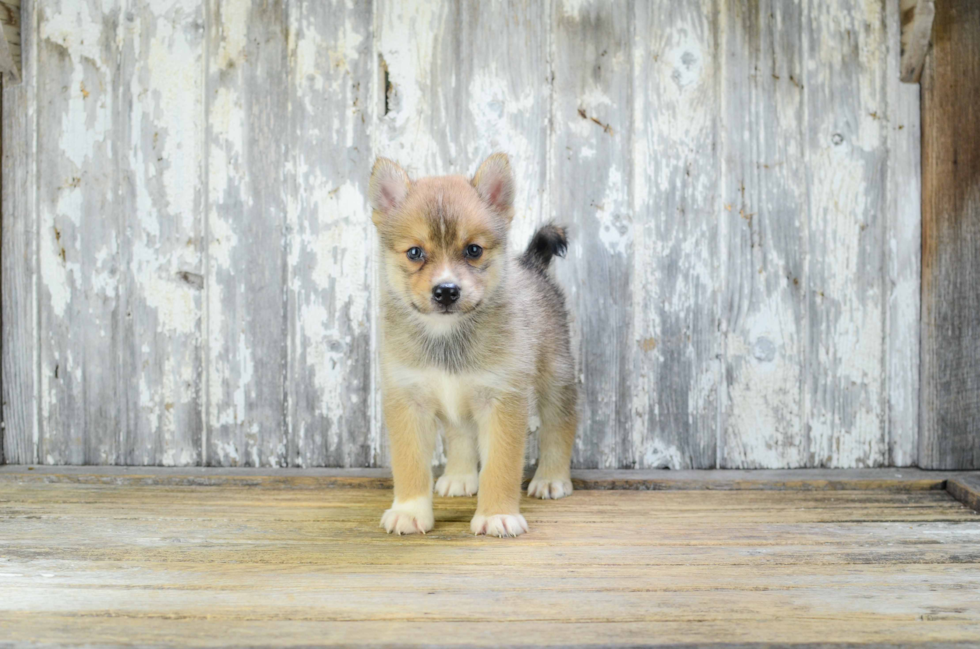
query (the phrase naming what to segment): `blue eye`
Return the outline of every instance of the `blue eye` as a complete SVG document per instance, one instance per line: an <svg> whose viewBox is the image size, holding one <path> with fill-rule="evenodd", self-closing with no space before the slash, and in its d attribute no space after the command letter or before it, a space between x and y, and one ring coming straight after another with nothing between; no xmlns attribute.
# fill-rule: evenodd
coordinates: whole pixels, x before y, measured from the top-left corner
<svg viewBox="0 0 980 649"><path fill-rule="evenodd" d="M470 258L475 259L479 258L483 252L483 248L480 246L475 244L471 244L466 247L465 252L466 256Z"/></svg>
<svg viewBox="0 0 980 649"><path fill-rule="evenodd" d="M413 261L419 260L423 255L423 250L419 247L416 246L411 248L407 252L407 258Z"/></svg>

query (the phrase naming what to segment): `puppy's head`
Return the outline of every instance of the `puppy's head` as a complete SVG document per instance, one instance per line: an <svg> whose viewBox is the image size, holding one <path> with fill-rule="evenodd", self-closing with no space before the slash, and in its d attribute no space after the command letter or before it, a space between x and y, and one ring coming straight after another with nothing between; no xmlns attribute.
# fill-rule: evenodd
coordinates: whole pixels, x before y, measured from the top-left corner
<svg viewBox="0 0 980 649"><path fill-rule="evenodd" d="M393 294L438 328L478 309L499 285L505 263L508 229L513 216L513 180L507 155L495 154L484 161L471 181L459 176L432 177L411 181L399 165L381 157L374 165L370 182L369 197L373 212L372 218L379 232L385 258L386 279Z"/></svg>

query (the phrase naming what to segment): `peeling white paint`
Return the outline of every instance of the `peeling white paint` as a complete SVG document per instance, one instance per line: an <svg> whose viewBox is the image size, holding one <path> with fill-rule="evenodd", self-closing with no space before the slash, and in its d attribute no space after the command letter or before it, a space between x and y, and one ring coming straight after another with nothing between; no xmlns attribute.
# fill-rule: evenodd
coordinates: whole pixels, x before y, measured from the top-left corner
<svg viewBox="0 0 980 649"><path fill-rule="evenodd" d="M575 222L569 258L555 263L573 305L573 344L587 354L619 335L628 347L622 361L582 375L596 422L578 441L598 465L691 467L719 445L718 459L738 466L871 465L914 458L914 409L917 363L918 251L916 170L896 163L896 146L913 158L917 114L884 62L899 20L893 7L882 21L882 3L845 0L775 6L773 33L799 28L808 45L797 58L772 34L772 66L798 66L802 78L766 79L732 61L736 8L731 3L633 3L628 17L597 1L571 0L519 14L504 36L482 21L469 21L464 46L479 54L460 61L455 21L484 10L475 6L380 1L373 13L350 2L332 13L312 5L280 12L291 23L258 49L252 39L263 32L255 5L184 0L126 9L111 1L100 9L119 14L117 29L86 4L46 4L38 32L48 57L64 56L64 67L38 70L40 88L55 89L38 108L41 118L38 209L30 228L38 234L41 365L39 454L51 462L79 461L80 394L117 380L94 352L71 351L78 326L118 359L119 324L140 328L124 379L138 408L132 459L169 465L193 464L201 455L185 441L201 424L210 462L234 465L354 461L370 445L370 462L385 461L382 426L364 348L373 335L377 294L376 247L362 186L372 157L388 154L416 175L471 171L492 150L509 152L518 183L512 244L516 251L546 218ZM255 115L263 59L289 54L268 88L287 89L288 114ZM736 120L725 108L734 74L753 102L765 102L777 126ZM253 293L266 291L266 305L282 301L282 332L254 329ZM251 264L274 249L287 269L252 275ZM627 299L607 305L606 282L629 279ZM903 204L882 202L881 173L885 169ZM561 39L596 23L595 43ZM588 309L624 309L616 328ZM279 430L280 412L262 401L283 393L286 431ZM391 87L386 109L377 55L384 59ZM89 458L117 461L110 446L103 444ZM282 169L265 170L262 155L281 156ZM591 71L573 85L561 69ZM783 227L797 229L802 242L780 239ZM561 197L573 189L588 199L569 205ZM282 349L263 345L263 334L283 338ZM839 45L849 29L857 59ZM76 440L44 450L59 433ZM745 199L737 186L754 173Z"/></svg>
<svg viewBox="0 0 980 649"><path fill-rule="evenodd" d="M68 2L64 4L75 7L76 11L72 12L65 6L60 7L60 12L53 7L44 14L44 20L40 20L40 37L44 40L48 40L61 46L78 65L84 57L93 62L101 62L102 14L93 15L90 11L96 8L86 3L77 4ZM115 2L107 1L102 4L103 11L111 11Z"/></svg>
<svg viewBox="0 0 980 649"><path fill-rule="evenodd" d="M702 73L703 64L702 45L688 30L678 30L679 40L672 45L667 54L667 59L671 67L671 79L677 85L678 89L682 90L700 81Z"/></svg>
<svg viewBox="0 0 980 649"><path fill-rule="evenodd" d="M632 238L632 220L629 214L629 202L628 185L618 167L610 167L605 192L601 202L596 208L596 218L600 224L599 237L604 246L610 253L624 255L628 253Z"/></svg>
<svg viewBox="0 0 980 649"><path fill-rule="evenodd" d="M392 87L389 102L390 112L381 118L383 136L375 139L377 155L397 159L411 175L428 175L457 171L450 166L455 162L455 146L462 143L448 142L448 150L442 148L426 125L430 109L428 97L434 93L449 93L452 87L441 80L429 78L427 71L433 69L433 47L417 47L420 42L430 43L446 36L439 31L449 6L433 2L417 3L390 3L380 15L380 28L376 38L387 66ZM379 103L383 103L384 89L378 89Z"/></svg>
<svg viewBox="0 0 980 649"><path fill-rule="evenodd" d="M250 15L250 4L239 1L220 5L220 22L221 36L219 48L217 54L217 64L222 70L243 63Z"/></svg>
<svg viewBox="0 0 980 649"><path fill-rule="evenodd" d="M648 468L661 468L665 467L674 469L678 468L687 467L690 463L683 456L680 450L675 446L665 444L655 439L647 441L639 454L641 461L641 467Z"/></svg>

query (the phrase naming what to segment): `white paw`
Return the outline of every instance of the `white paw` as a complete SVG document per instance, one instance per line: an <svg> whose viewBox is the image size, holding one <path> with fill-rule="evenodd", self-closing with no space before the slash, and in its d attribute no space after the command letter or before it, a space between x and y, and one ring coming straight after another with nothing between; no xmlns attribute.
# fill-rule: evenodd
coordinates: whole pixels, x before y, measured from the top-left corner
<svg viewBox="0 0 980 649"><path fill-rule="evenodd" d="M506 537L516 537L528 531L528 526L526 520L521 514L509 515L499 515L485 516L477 514L471 521L471 530L474 534L479 535L484 534L489 536Z"/></svg>
<svg viewBox="0 0 980 649"><path fill-rule="evenodd" d="M443 475L437 481L435 487L435 491L441 496L455 497L460 496L472 496L476 494L478 489L479 478L477 473L467 474Z"/></svg>
<svg viewBox="0 0 980 649"><path fill-rule="evenodd" d="M529 484L527 492L528 496L543 499L559 499L571 495L573 490L571 480L567 478L554 479L542 477L540 478L536 475Z"/></svg>
<svg viewBox="0 0 980 649"><path fill-rule="evenodd" d="M391 508L384 512L380 525L389 533L393 532L399 535L420 533L424 534L435 526L431 498L418 498L400 503L396 499Z"/></svg>

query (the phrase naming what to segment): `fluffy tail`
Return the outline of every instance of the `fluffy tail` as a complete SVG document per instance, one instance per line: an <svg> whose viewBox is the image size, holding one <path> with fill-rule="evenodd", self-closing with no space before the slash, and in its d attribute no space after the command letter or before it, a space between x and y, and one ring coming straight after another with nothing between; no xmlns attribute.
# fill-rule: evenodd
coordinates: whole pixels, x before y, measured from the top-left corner
<svg viewBox="0 0 980 649"><path fill-rule="evenodd" d="M549 223L541 228L535 233L521 259L524 266L536 268L543 271L547 269L553 256L564 257L567 249L566 231L564 227Z"/></svg>

